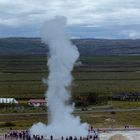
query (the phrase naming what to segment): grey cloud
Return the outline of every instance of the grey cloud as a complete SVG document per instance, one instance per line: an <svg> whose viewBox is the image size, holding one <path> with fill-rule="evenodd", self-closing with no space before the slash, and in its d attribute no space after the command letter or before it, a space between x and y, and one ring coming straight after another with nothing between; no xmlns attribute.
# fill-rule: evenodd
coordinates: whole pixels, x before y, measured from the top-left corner
<svg viewBox="0 0 140 140"><path fill-rule="evenodd" d="M17 35L21 35L22 27L27 32L27 36L33 32L33 28L37 32L38 27L40 27L43 21L47 19L51 18L57 15L63 15L67 17L69 26L75 26L75 30L71 31L72 36L78 35L81 36L87 36L88 33L98 37L102 36L111 37L115 37L116 33L116 38L120 37L129 38L132 36L139 36L139 32L140 26L139 27L140 19L140 0L12 0L14 1L8 0L0 0L0 28L6 27L13 29L17 32ZM7 32L7 36L9 33L5 30L0 31L1 36ZM88 29L89 26L92 32L91 34ZM26 33L22 34L26 36ZM79 31L78 26L81 30Z"/></svg>

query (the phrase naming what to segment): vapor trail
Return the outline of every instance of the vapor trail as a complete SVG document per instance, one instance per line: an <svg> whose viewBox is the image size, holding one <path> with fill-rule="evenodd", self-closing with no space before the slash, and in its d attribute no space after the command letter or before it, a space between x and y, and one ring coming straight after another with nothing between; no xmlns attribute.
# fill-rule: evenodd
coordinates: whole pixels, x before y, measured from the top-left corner
<svg viewBox="0 0 140 140"><path fill-rule="evenodd" d="M47 126L41 123L35 124L31 129L31 133L34 134L38 134L46 136L46 137L52 135L57 138L63 136L86 136L88 132L88 125L80 122L80 118L78 117L73 116L74 106L68 103L69 99L70 101L71 93L70 88L73 77L72 78L71 72L73 69L75 63L79 56L79 54L78 50L75 45L72 44L69 39L69 36L66 31L66 18L62 17L55 17L55 18L49 21L45 22L45 23L42 29L42 41L49 45L49 55L48 62L49 74L47 82L48 86L48 90L45 95L47 100L49 117L48 124Z"/></svg>

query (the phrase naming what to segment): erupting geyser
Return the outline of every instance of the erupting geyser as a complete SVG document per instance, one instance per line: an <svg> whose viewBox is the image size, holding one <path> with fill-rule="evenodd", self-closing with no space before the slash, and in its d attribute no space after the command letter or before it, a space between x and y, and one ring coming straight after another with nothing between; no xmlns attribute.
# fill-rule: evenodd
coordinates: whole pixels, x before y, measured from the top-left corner
<svg viewBox="0 0 140 140"><path fill-rule="evenodd" d="M46 96L48 107L48 125L42 124L43 123L34 124L30 130L31 135L35 134L40 135L42 135L47 138L53 135L55 139L64 136L64 137L69 136L87 136L88 132L88 124L80 122L80 118L73 115L74 107L73 105L68 104L69 99L70 101L71 93L70 89L72 78L71 71L72 71L75 63L79 56L79 54L78 50L75 45L72 44L69 39L69 35L66 32L66 18L64 17L55 17L55 18L45 23L42 29L42 41L47 44L48 44L49 48L49 55L48 62L49 74L47 82L48 86L48 91L46 92Z"/></svg>

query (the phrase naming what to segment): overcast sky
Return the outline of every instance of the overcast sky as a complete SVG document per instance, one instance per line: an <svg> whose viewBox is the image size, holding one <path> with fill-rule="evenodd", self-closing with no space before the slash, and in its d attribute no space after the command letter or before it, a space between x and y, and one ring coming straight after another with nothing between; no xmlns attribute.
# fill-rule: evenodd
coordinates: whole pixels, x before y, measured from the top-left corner
<svg viewBox="0 0 140 140"><path fill-rule="evenodd" d="M75 37L82 38L131 38L133 39L140 38L140 0L0 0L0 37L12 37L16 36L27 37L33 37L40 36L40 28L43 22L47 19L53 18L54 16L61 15L67 17L68 21L68 28L67 28L69 32L74 39Z"/></svg>

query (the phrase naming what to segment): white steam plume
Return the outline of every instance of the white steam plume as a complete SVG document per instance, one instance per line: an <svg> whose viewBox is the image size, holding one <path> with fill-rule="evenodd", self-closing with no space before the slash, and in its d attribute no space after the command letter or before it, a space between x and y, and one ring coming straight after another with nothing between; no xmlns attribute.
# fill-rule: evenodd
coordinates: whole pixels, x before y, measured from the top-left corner
<svg viewBox="0 0 140 140"><path fill-rule="evenodd" d="M79 56L79 54L78 50L75 45L72 44L69 39L69 35L66 32L66 18L64 17L55 17L55 18L45 23L42 29L42 41L49 45L50 55L48 61L49 75L47 83L48 85L48 90L46 94L46 98L48 106L49 111L48 112L49 114L48 119L48 123L47 127L45 124L40 123L36 124L30 129L30 133L33 135L34 134L42 135L45 137L50 137L52 134L55 138L59 138L62 136L66 137L67 136L86 136L88 133L88 124L80 122L80 118L76 117L72 114L74 110L74 106L68 104L68 102L71 96L70 89L72 78L71 72L75 63Z"/></svg>

